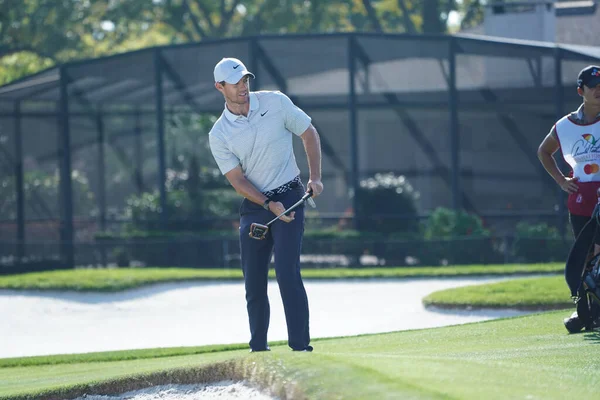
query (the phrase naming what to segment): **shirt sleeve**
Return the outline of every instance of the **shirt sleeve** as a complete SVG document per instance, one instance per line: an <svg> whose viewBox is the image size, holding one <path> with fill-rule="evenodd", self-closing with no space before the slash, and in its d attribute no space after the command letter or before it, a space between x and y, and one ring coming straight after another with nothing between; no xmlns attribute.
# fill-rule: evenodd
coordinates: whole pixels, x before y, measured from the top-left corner
<svg viewBox="0 0 600 400"><path fill-rule="evenodd" d="M209 143L212 155L216 162L222 174L224 175L239 165L240 165L240 160L231 152L226 144L222 139L217 137L211 132L209 135Z"/></svg>
<svg viewBox="0 0 600 400"><path fill-rule="evenodd" d="M287 129L298 136L305 132L310 125L311 119L306 113L295 105L288 96L280 92L279 91L282 106L282 110L284 117L284 124Z"/></svg>

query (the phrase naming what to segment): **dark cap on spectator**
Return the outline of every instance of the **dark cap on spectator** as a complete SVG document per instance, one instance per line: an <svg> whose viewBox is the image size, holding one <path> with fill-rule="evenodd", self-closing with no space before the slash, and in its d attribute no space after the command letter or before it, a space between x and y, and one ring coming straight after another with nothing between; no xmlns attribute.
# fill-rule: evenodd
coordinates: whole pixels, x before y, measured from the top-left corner
<svg viewBox="0 0 600 400"><path fill-rule="evenodd" d="M577 84L581 89L584 85L589 88L593 88L600 84L600 67L596 66L590 65L581 70L578 76Z"/></svg>

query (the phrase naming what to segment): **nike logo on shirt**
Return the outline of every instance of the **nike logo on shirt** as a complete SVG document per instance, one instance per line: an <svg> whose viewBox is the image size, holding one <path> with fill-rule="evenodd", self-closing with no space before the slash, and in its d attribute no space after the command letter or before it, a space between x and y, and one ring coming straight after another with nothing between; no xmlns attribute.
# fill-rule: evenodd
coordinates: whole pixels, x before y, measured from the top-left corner
<svg viewBox="0 0 600 400"><path fill-rule="evenodd" d="M265 115L267 113L268 113L269 110L268 110L263 113L261 113L261 117Z"/></svg>

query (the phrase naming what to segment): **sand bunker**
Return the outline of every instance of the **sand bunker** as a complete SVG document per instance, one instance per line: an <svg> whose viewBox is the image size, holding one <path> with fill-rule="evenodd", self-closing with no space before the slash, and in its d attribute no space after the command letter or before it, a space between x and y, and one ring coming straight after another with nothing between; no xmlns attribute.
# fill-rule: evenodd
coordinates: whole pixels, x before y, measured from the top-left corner
<svg viewBox="0 0 600 400"><path fill-rule="evenodd" d="M194 385L167 385L157 386L145 389L128 392L120 395L88 395L83 397L79 397L74 400L183 400L209 400L213 399L224 400L244 399L253 400L276 400L277 398L262 393L256 388L245 382L223 381L217 383Z"/></svg>

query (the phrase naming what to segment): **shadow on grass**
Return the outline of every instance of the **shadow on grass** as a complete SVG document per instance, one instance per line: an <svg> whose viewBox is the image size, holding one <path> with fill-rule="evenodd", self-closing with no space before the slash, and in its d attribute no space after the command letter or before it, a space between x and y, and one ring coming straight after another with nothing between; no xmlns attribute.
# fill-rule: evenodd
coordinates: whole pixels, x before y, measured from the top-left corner
<svg viewBox="0 0 600 400"><path fill-rule="evenodd" d="M595 344L600 344L600 331L596 330L593 331L584 333L584 339Z"/></svg>

